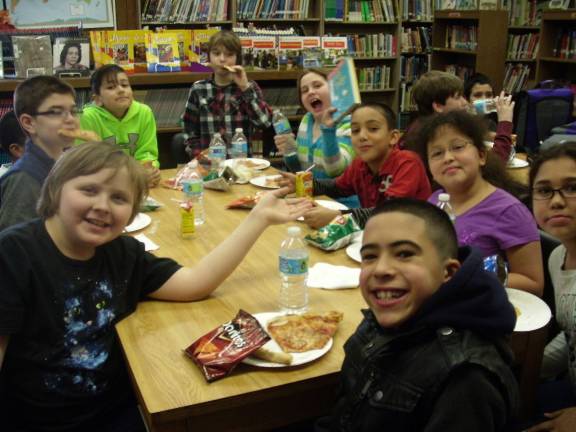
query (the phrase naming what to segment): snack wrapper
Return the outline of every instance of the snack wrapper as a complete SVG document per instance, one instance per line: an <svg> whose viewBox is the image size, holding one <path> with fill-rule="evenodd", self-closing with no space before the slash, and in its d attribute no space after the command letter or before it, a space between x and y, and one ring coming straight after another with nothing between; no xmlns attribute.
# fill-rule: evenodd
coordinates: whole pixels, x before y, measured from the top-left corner
<svg viewBox="0 0 576 432"><path fill-rule="evenodd" d="M345 247L352 242L355 236L355 233L361 230L350 214L338 216L327 225L305 236L305 240L312 245L324 250L336 250Z"/></svg>
<svg viewBox="0 0 576 432"><path fill-rule="evenodd" d="M254 208L262 196L262 192L259 192L254 195L245 196L237 199L228 204L227 207L229 209L250 209Z"/></svg>
<svg viewBox="0 0 576 432"><path fill-rule="evenodd" d="M231 373L238 363L269 341L270 337L262 327L256 318L241 309L234 319L219 326L197 340L185 349L185 353L189 356L202 371L207 381L211 382L222 378Z"/></svg>

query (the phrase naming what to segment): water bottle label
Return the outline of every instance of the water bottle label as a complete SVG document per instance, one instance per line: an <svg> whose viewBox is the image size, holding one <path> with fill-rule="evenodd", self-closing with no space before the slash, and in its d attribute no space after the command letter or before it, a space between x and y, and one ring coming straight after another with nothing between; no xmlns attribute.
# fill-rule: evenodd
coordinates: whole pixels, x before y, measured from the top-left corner
<svg viewBox="0 0 576 432"><path fill-rule="evenodd" d="M241 153L245 155L246 155L248 150L248 146L246 141L239 141L237 142L233 142L232 145L232 149L233 153Z"/></svg>
<svg viewBox="0 0 576 432"><path fill-rule="evenodd" d="M218 159L225 160L226 158L226 149L223 145L221 148L212 148L210 152L210 157L213 159Z"/></svg>
<svg viewBox="0 0 576 432"><path fill-rule="evenodd" d="M203 192L203 182L200 180L193 179L191 180L185 180L182 182L182 186L184 194L188 196L197 196L202 194Z"/></svg>
<svg viewBox="0 0 576 432"><path fill-rule="evenodd" d="M280 120L282 121L275 122L274 125L274 129L277 135L283 134L292 133L290 123L286 120Z"/></svg>
<svg viewBox="0 0 576 432"><path fill-rule="evenodd" d="M279 262L280 272L289 275L300 275L304 274L308 272L308 258L292 258L280 257Z"/></svg>

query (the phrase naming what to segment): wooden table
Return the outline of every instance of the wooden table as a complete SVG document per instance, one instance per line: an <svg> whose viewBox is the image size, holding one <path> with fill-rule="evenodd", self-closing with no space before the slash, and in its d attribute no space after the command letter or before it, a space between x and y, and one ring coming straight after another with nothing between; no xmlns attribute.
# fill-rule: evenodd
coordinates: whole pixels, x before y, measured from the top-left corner
<svg viewBox="0 0 576 432"><path fill-rule="evenodd" d="M315 289L309 291L309 309L320 311L339 310L344 312L344 318L334 339L333 348L325 356L306 366L277 369L260 368L241 364L231 375L221 380L208 384L198 368L182 351L194 340L235 316L240 308L252 313L275 311L280 283L278 271L278 254L280 243L285 236L286 225L269 227L233 274L206 300L190 303L148 301L140 304L136 312L116 326L145 418L151 431L214 431L267 430L325 413L331 407L343 356L342 346L361 321L361 309L365 304L358 289L328 291ZM206 222L193 239L180 240L178 206L172 199L181 199L181 192L158 188L150 194L165 205L150 214L153 222L142 232L160 246L155 254L174 258L183 265L191 266L223 240L247 214L247 210L226 210L224 206L235 198L256 192L256 187L235 185L230 192L205 191ZM320 262L353 266L359 265L347 257L344 250L329 253L310 247L310 265ZM306 225L299 224L306 233Z"/></svg>

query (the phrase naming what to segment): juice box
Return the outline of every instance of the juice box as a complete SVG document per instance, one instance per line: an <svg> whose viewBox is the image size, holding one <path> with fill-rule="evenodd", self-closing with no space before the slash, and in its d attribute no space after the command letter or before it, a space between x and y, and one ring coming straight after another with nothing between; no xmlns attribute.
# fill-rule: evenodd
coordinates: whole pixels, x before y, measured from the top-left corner
<svg viewBox="0 0 576 432"><path fill-rule="evenodd" d="M313 197L313 173L310 171L307 172L303 171L296 173L295 188L297 198L298 197Z"/></svg>
<svg viewBox="0 0 576 432"><path fill-rule="evenodd" d="M180 231L181 237L184 239L192 238L195 232L195 227L194 208L191 202L185 202L180 205L180 217L181 215Z"/></svg>

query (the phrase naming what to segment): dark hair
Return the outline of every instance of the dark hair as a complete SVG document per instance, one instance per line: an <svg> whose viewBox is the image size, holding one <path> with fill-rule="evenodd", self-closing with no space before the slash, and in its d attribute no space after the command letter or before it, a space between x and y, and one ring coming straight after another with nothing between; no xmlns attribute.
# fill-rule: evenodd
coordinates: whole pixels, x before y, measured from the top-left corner
<svg viewBox="0 0 576 432"><path fill-rule="evenodd" d="M324 71L320 69L314 68L310 68L308 69L304 69L300 74L298 77L297 82L298 99L301 107L304 108L304 106L301 97L301 82L304 76L305 76L311 73L316 74L320 76L326 81L328 80L328 74Z"/></svg>
<svg viewBox="0 0 576 432"><path fill-rule="evenodd" d="M0 120L0 144L2 148L6 153L10 154L10 145L15 143L21 147L25 146L26 136L22 129L14 112L15 111L8 111Z"/></svg>
<svg viewBox="0 0 576 432"><path fill-rule="evenodd" d="M236 56L236 64L241 66L242 62L242 51L241 42L238 36L233 32L229 30L222 30L217 33L213 34L208 41L207 50L209 60L212 49L218 46L223 46L227 50L235 54Z"/></svg>
<svg viewBox="0 0 576 432"><path fill-rule="evenodd" d="M427 119L423 124L414 143L415 145L413 149L419 154L423 161L429 175L431 177L428 158L428 145L437 135L442 127L449 127L468 137L479 152L486 154L486 164L481 167L481 173L483 178L496 187L501 188L517 196L522 195L525 191L525 187L520 186L518 182L513 181L507 174L502 159L493 152L488 150L484 141L486 133L486 124L480 116L473 115L461 110L453 110L448 112L438 114Z"/></svg>
<svg viewBox="0 0 576 432"><path fill-rule="evenodd" d="M65 62L68 51L71 47L76 47L78 50L78 63L82 62L81 61L82 55L81 43L75 41L71 41L66 43L65 44L60 54L60 63L63 67L65 64Z"/></svg>
<svg viewBox="0 0 576 432"><path fill-rule="evenodd" d="M471 93L473 87L478 84L483 85L487 84L493 87L490 79L485 75L480 73L476 73L471 76L465 81L464 86L464 97L469 101Z"/></svg>
<svg viewBox="0 0 576 432"><path fill-rule="evenodd" d="M564 143L555 145L545 150L541 151L531 164L529 175L529 188L531 194L535 179L541 167L545 162L565 157L574 160L576 163L576 136L574 141Z"/></svg>
<svg viewBox="0 0 576 432"><path fill-rule="evenodd" d="M22 114L35 115L40 105L51 95L56 94L70 95L75 99L76 95L75 90L67 83L56 77L52 76L40 75L25 80L16 87L14 94L14 112L19 119Z"/></svg>
<svg viewBox="0 0 576 432"><path fill-rule="evenodd" d="M352 109L351 114L352 116L358 109L365 108L371 108L379 112L386 120L387 126L389 130L396 129L396 116L393 110L387 105L383 103L377 102L364 102L357 106Z"/></svg>
<svg viewBox="0 0 576 432"><path fill-rule="evenodd" d="M454 75L447 72L439 71L429 71L421 76L417 81L412 88L412 96L417 106L420 115L426 116L434 113L433 103L445 104L447 99L457 94L462 94L463 90L463 84L461 79Z"/></svg>
<svg viewBox="0 0 576 432"><path fill-rule="evenodd" d="M380 214L387 213L398 212L413 215L425 221L427 233L432 242L436 247L441 259L454 258L458 258L458 244L457 235L453 225L450 219L446 213L434 205L426 201L409 198L396 198L382 202L377 206L371 214L370 219Z"/></svg>
<svg viewBox="0 0 576 432"><path fill-rule="evenodd" d="M107 64L102 66L95 71L94 72L91 77L90 83L93 94L99 95L102 84L106 79L113 82L117 82L117 75L121 73L125 73L125 70L120 66L116 64Z"/></svg>
<svg viewBox="0 0 576 432"><path fill-rule="evenodd" d="M116 145L104 142L87 142L74 147L66 152L57 160L46 179L43 185L37 207L38 215L44 219L50 218L56 214L60 205L61 189L66 182L77 177L93 174L103 169L108 168L115 170L126 168L128 172L132 190L134 194L134 202L132 208L130 223L138 213L142 202L148 191L146 172L142 165Z"/></svg>

